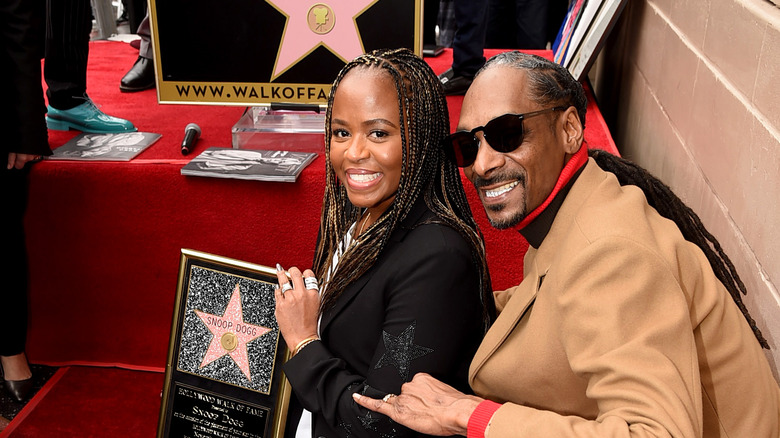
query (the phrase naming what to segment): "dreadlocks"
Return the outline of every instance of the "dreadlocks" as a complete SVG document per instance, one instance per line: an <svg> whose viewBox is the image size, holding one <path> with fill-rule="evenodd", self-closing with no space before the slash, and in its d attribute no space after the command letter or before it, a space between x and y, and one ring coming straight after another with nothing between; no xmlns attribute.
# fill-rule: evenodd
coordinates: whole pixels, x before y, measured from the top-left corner
<svg viewBox="0 0 780 438"><path fill-rule="evenodd" d="M320 221L320 237L314 258L313 269L324 289L320 313L331 307L346 287L371 268L393 232L407 216L412 207L421 196L440 221L458 231L470 245L479 273L484 325L486 330L494 318L495 310L482 237L474 219L464 191L459 171L445 156L440 145L449 132L449 120L447 104L438 78L427 64L408 49L382 49L360 56L347 64L340 72L334 82L329 96L325 131L326 153L326 185ZM357 238L341 257L335 271L328 279L326 274L342 240L349 228L361 215L360 209L350 203L344 186L340 184L330 161L331 123L333 100L338 86L347 73L356 68L379 68L391 78L396 88L401 125L402 167L399 185L393 203L379 219Z"/></svg>
<svg viewBox="0 0 780 438"><path fill-rule="evenodd" d="M764 337L742 301L741 295L746 295L746 288L729 257L726 255L717 239L705 228L697 214L673 193L670 188L643 168L631 162L601 150L589 150L589 156L593 157L599 167L616 175L621 185L635 185L642 189L650 206L656 209L662 216L675 222L686 240L696 244L704 253L717 277L726 288L734 301L743 314L759 342L763 348L769 349L768 343Z"/></svg>
<svg viewBox="0 0 780 438"><path fill-rule="evenodd" d="M769 345L742 301L741 295L746 295L746 289L733 264L723 250L717 239L706 229L695 212L674 194L671 189L640 166L601 150L590 150L589 154L601 168L616 175L621 185L635 185L643 191L650 205L658 211L662 216L675 222L685 239L697 245L705 254L716 276L726 288L745 318L762 347L769 350ZM564 67L540 57L516 52L505 52L490 59L477 74L492 66L505 65L526 71L533 99L539 104L545 106L552 104L574 106L584 127L587 102L582 85L574 79Z"/></svg>

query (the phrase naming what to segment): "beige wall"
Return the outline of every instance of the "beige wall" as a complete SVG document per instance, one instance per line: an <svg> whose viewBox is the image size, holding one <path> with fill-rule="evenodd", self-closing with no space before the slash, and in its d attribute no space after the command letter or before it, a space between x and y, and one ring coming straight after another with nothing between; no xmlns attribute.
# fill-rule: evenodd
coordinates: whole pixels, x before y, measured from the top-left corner
<svg viewBox="0 0 780 438"><path fill-rule="evenodd" d="M701 218L730 256L748 289L745 302L773 349L768 353L777 379L780 366L780 156L780 8L766 0L629 0L591 78L621 154L645 167L669 185Z"/></svg>

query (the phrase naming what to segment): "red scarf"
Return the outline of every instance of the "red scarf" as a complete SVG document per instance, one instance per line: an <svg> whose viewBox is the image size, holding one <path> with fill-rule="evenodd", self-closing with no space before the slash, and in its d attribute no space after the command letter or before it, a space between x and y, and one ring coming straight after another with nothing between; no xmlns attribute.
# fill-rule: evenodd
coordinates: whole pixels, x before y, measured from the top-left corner
<svg viewBox="0 0 780 438"><path fill-rule="evenodd" d="M588 159L587 147L583 144L580 148L570 159L563 169L552 191L545 200L545 201L536 208L522 220L519 224L515 226L516 231L524 228L543 212L559 192L581 168L587 163Z"/></svg>

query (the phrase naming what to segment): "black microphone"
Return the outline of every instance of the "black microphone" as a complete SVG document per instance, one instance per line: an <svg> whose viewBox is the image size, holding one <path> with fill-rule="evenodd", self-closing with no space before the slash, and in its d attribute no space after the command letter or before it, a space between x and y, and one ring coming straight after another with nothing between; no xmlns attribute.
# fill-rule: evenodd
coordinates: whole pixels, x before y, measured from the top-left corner
<svg viewBox="0 0 780 438"><path fill-rule="evenodd" d="M201 129L197 124L193 123L189 123L185 128L184 138L181 145L181 151L182 155L186 155L195 148L195 144L199 138L201 134Z"/></svg>

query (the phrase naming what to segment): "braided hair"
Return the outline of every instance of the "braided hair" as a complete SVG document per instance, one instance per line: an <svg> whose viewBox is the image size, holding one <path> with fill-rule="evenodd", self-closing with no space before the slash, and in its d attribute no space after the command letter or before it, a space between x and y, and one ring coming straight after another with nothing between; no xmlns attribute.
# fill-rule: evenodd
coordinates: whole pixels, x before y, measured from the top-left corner
<svg viewBox="0 0 780 438"><path fill-rule="evenodd" d="M621 185L634 185L640 187L644 192L649 204L659 212L662 216L675 222L686 240L695 243L704 253L717 277L721 281L744 316L762 347L768 349L769 345L740 297L747 294L746 288L729 257L725 253L717 239L707 230L696 213L679 199L668 186L641 167L629 161L602 150L589 150L589 156L593 157L599 167L616 175Z"/></svg>
<svg viewBox="0 0 780 438"><path fill-rule="evenodd" d="M715 274L728 291L733 300L744 316L760 344L763 348L770 349L769 345L740 297L748 292L729 257L724 252L719 242L705 227L696 213L676 196L668 186L640 166L602 150L589 150L589 154L601 168L616 175L620 185L635 185L643 191L650 205L657 210L660 215L675 222L685 239L697 245L705 254ZM532 98L539 104L545 106L552 104L574 106L584 127L587 100L581 84L573 78L565 68L542 57L514 52L505 52L490 59L477 74L492 66L503 65L525 70L529 81Z"/></svg>
<svg viewBox="0 0 780 438"><path fill-rule="evenodd" d="M392 234L400 225L420 197L437 217L436 222L443 223L458 231L469 245L479 274L484 326L486 331L495 316L495 309L482 236L472 215L457 167L446 158L441 147L442 140L449 135L449 120L447 104L440 82L430 66L408 49L380 49L360 56L345 65L333 83L328 101L325 135L326 151L326 185L322 208L319 235L313 266L313 270L323 286L320 313L330 308L346 287L368 271L373 265ZM331 124L333 100L340 83L347 73L356 68L380 69L392 79L397 93L399 114L401 123L402 161L400 182L392 204L378 220L356 238L355 242L341 255L335 271L327 275L330 266L349 227L360 218L361 210L350 203L345 187L338 180L330 160L330 152L332 129Z"/></svg>
<svg viewBox="0 0 780 438"><path fill-rule="evenodd" d="M526 54L516 51L510 51L498 54L490 58L476 74L477 77L484 71L490 68L500 66L507 66L525 71L529 87L535 102L544 107L566 105L575 107L583 127L585 127L587 103L587 97L581 84L575 81L567 69L560 65L539 56Z"/></svg>

